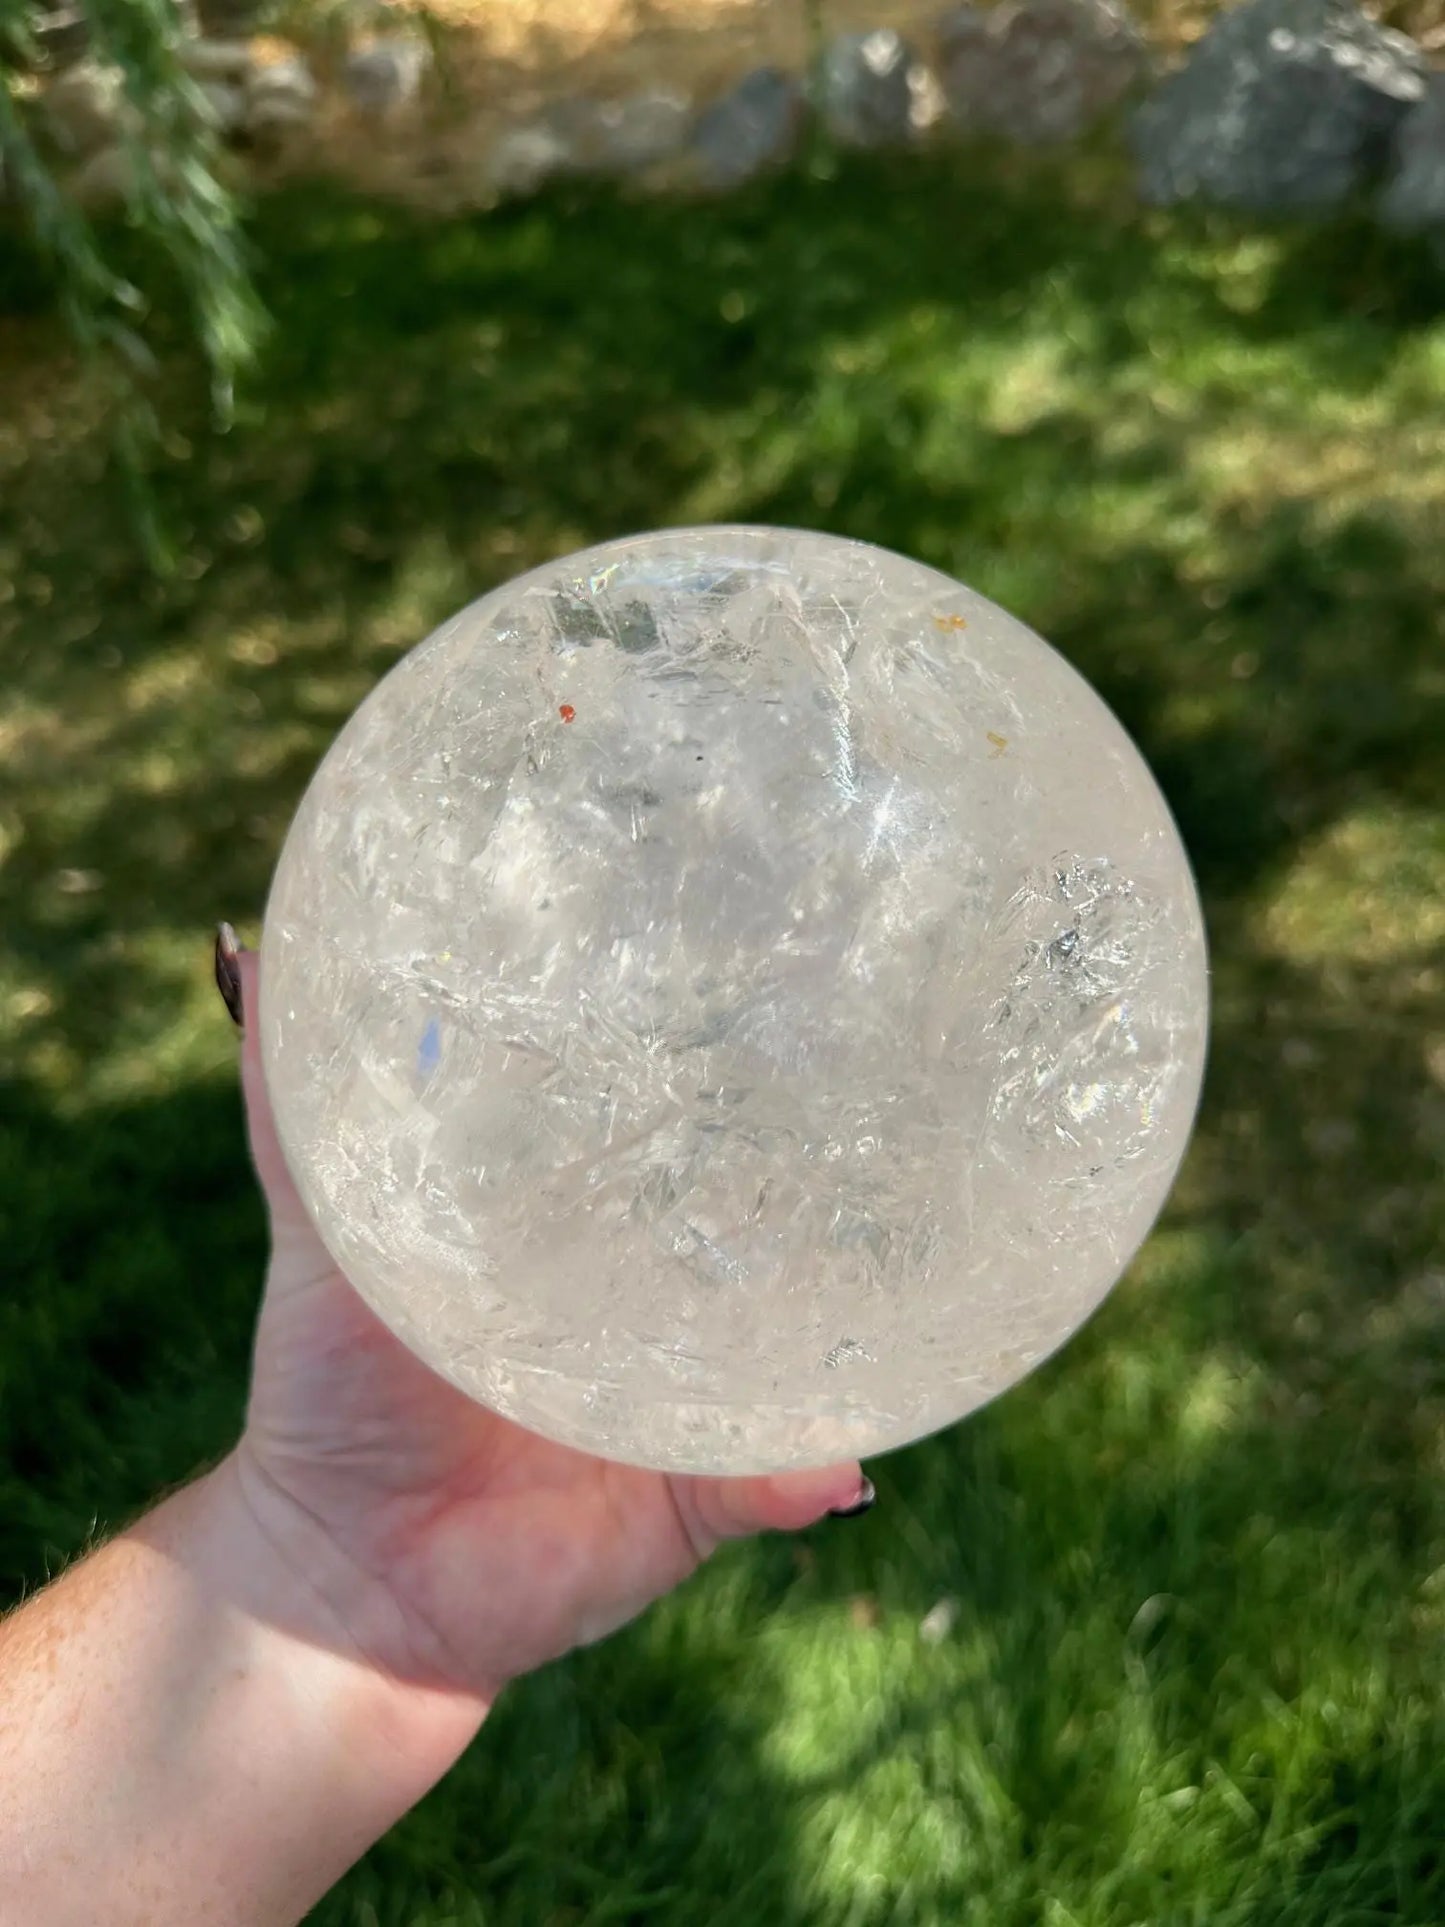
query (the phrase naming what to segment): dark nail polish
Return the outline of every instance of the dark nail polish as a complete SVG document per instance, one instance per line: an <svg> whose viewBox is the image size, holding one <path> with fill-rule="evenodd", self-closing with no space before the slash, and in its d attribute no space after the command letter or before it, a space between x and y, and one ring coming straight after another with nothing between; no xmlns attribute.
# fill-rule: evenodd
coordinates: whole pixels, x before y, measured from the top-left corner
<svg viewBox="0 0 1445 1927"><path fill-rule="evenodd" d="M234 928L227 922L218 923L215 943L214 964L217 987L233 1022L240 1028L244 1023L242 985L238 959L242 949Z"/></svg>
<svg viewBox="0 0 1445 1927"><path fill-rule="evenodd" d="M867 1512L873 1505L877 1495L872 1481L865 1476L862 1481L859 1496L851 1506L830 1509L828 1516L834 1518L845 1519L857 1517Z"/></svg>

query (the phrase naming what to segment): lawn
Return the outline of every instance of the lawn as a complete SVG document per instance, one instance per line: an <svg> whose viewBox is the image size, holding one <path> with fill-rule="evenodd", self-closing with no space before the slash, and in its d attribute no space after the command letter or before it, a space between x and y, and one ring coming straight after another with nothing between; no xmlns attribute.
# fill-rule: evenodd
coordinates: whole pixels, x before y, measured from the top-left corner
<svg viewBox="0 0 1445 1927"><path fill-rule="evenodd" d="M170 435L152 485L182 559L166 582L145 574L105 472L105 444L13 251L1 256L0 532L0 1588L13 1597L227 1444L239 1413L264 1230L243 1158L232 1036L208 979L211 924L228 915L255 940L270 867L305 778L346 714L392 661L462 600L546 555L630 529L711 518L813 525L882 542L960 574L1047 634L1111 701L1157 769L1196 862L1215 950L1215 1044L1198 1135L1172 1204L1127 1280L1089 1329L1031 1381L961 1428L873 1466L880 1502L868 1518L733 1550L635 1629L510 1691L465 1762L316 1912L327 1927L602 1927L602 1922L757 1927L1340 1927L1445 1921L1445 756L1445 273L1355 224L1283 230L1137 211L1104 162L992 164L949 155L805 170L707 210L570 193L463 222L428 224L314 191L269 203L254 226L277 331L228 434L208 428L196 369L178 344L162 363Z"/></svg>

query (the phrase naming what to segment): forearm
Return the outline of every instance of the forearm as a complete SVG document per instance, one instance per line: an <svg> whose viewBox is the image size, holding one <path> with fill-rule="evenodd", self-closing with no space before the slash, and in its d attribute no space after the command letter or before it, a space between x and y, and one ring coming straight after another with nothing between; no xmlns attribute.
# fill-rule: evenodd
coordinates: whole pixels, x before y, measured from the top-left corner
<svg viewBox="0 0 1445 1927"><path fill-rule="evenodd" d="M485 1709L474 1701L386 1678L363 1659L258 1527L230 1459L84 1561L0 1625L0 1918L45 1927L104 1921L107 1927L167 1927L204 1919L221 1927L259 1927L296 1920L447 1768L475 1731Z"/></svg>

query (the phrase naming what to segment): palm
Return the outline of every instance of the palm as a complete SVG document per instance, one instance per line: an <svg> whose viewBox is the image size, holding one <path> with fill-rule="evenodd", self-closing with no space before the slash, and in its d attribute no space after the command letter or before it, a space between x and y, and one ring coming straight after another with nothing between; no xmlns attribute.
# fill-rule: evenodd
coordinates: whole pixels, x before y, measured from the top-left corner
<svg viewBox="0 0 1445 1927"><path fill-rule="evenodd" d="M612 1629L690 1571L705 1548L693 1545L668 1480L556 1446L479 1407L424 1366L383 1327L336 1269L328 1268L301 1282L271 1281L258 1330L256 1372L247 1426L247 1450L276 1486L320 1520L363 1574L384 1581L401 1610L395 1632L405 1650L374 1655L399 1672L420 1672L482 1693L578 1643Z"/></svg>
<svg viewBox="0 0 1445 1927"><path fill-rule="evenodd" d="M856 1465L784 1480L670 1478L601 1460L550 1442L480 1407L428 1369L387 1330L337 1269L310 1224L285 1168L266 1102L254 1025L245 1040L244 1077L252 1150L273 1217L273 1258L258 1330L244 1452L266 1486L318 1522L356 1574L359 1590L385 1599L387 1611L369 1614L363 1637L377 1660L397 1672L489 1695L505 1680L618 1626L687 1575L720 1539L760 1527L804 1525L830 1504L848 1503L859 1485ZM257 959L242 960L246 1007L255 1010Z"/></svg>

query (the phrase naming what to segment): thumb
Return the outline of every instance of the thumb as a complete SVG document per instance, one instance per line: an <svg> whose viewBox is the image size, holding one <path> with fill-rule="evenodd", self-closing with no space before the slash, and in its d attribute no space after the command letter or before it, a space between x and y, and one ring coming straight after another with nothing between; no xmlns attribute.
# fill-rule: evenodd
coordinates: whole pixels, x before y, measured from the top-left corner
<svg viewBox="0 0 1445 1927"><path fill-rule="evenodd" d="M875 1490L856 1461L830 1467L748 1478L679 1478L672 1480L676 1505L700 1558L708 1555L720 1541L766 1530L798 1530L828 1515L853 1516L872 1505Z"/></svg>

